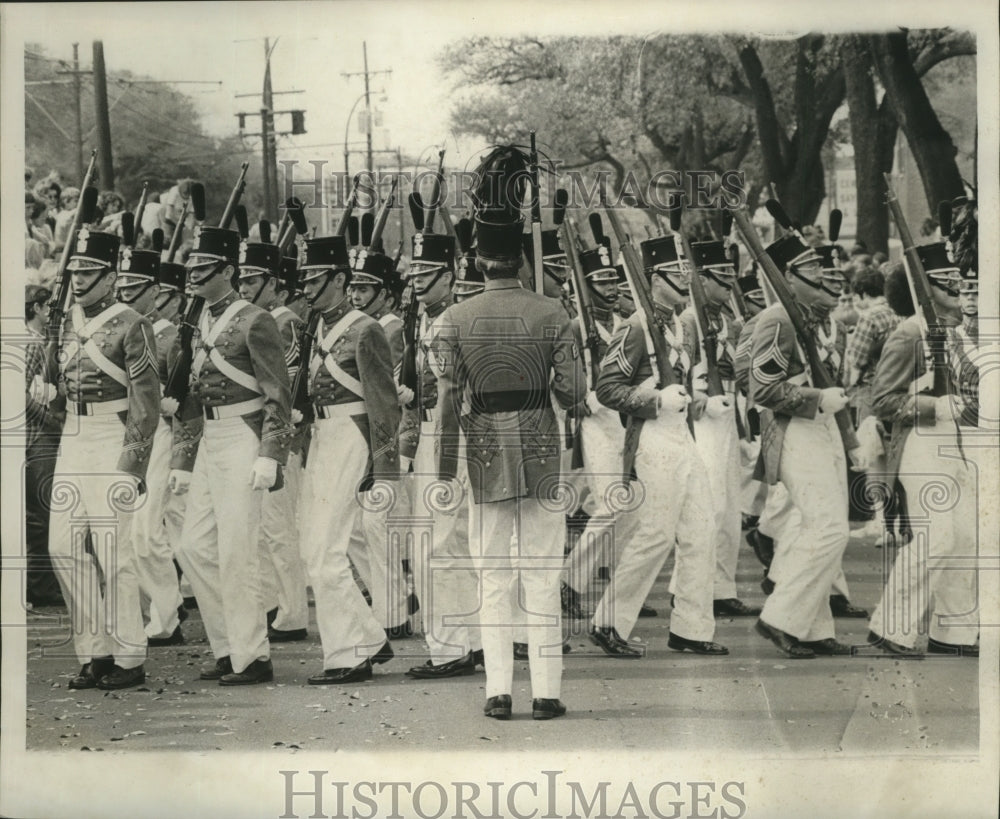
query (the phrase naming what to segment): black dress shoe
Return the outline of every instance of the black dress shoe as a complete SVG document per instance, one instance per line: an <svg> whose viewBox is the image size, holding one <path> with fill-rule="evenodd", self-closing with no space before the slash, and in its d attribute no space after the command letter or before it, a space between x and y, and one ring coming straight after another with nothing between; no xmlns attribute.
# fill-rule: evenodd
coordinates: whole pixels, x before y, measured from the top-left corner
<svg viewBox="0 0 1000 819"><path fill-rule="evenodd" d="M68 689L79 690L96 688L100 679L115 669L113 657L93 658L89 663L83 665L79 674L68 683Z"/></svg>
<svg viewBox="0 0 1000 819"><path fill-rule="evenodd" d="M319 674L308 678L308 684L313 685L344 684L371 680L373 676L371 662L367 659L353 668L344 668L326 669Z"/></svg>
<svg viewBox="0 0 1000 819"><path fill-rule="evenodd" d="M408 614L412 616L420 610L420 605L418 597L413 593L409 593L407 600L407 608Z"/></svg>
<svg viewBox="0 0 1000 819"><path fill-rule="evenodd" d="M833 638L826 638L826 639L815 641L800 641L800 645L804 646L812 650L818 655L830 656L839 655L853 655L853 650L852 646L840 642Z"/></svg>
<svg viewBox="0 0 1000 819"><path fill-rule="evenodd" d="M973 645L952 644L929 638L927 648L927 652L932 654L945 655L973 658L979 658L979 645Z"/></svg>
<svg viewBox="0 0 1000 819"><path fill-rule="evenodd" d="M741 517L741 527L744 531L757 528L759 521L759 515L751 515L743 513Z"/></svg>
<svg viewBox="0 0 1000 819"><path fill-rule="evenodd" d="M266 612L266 621L268 628L272 625L276 618L278 613L278 608L274 607Z"/></svg>
<svg viewBox="0 0 1000 819"><path fill-rule="evenodd" d="M816 656L813 650L802 645L795 637L767 624L762 620L758 619L755 628L759 634L772 642L787 656L792 659L810 659Z"/></svg>
<svg viewBox="0 0 1000 819"><path fill-rule="evenodd" d="M829 597L830 610L835 618L868 618L869 614L867 610L852 605L844 595L836 594Z"/></svg>
<svg viewBox="0 0 1000 819"><path fill-rule="evenodd" d="M713 612L714 616L742 617L759 616L762 610L761 607L749 605L736 598L729 598L727 599L719 599L713 601Z"/></svg>
<svg viewBox="0 0 1000 819"><path fill-rule="evenodd" d="M866 639L869 644L896 656L918 659L923 659L923 652L915 648L909 648L879 635L870 630Z"/></svg>
<svg viewBox="0 0 1000 819"><path fill-rule="evenodd" d="M485 668L484 653L482 648L472 651L473 656L474 664L481 667Z"/></svg>
<svg viewBox="0 0 1000 819"><path fill-rule="evenodd" d="M669 631L668 636L668 647L673 650L678 651L691 651L698 654L713 656L729 655L728 649L717 643L710 641L697 641L681 637Z"/></svg>
<svg viewBox="0 0 1000 819"><path fill-rule="evenodd" d="M284 630L269 627L267 634L269 642L295 642L307 640L308 633L306 628Z"/></svg>
<svg viewBox="0 0 1000 819"><path fill-rule="evenodd" d="M484 715L499 720L510 720L512 709L512 699L510 695L500 695L488 698L484 708Z"/></svg>
<svg viewBox="0 0 1000 819"><path fill-rule="evenodd" d="M413 631L412 626L408 621L399 625L385 629L385 632L388 639L395 640L407 639L413 636Z"/></svg>
<svg viewBox="0 0 1000 819"><path fill-rule="evenodd" d="M182 603L177 609L179 624L183 624L190 616L186 607Z"/></svg>
<svg viewBox="0 0 1000 819"><path fill-rule="evenodd" d="M189 597L184 597L182 604L185 609L193 610L197 610L198 606L196 598L193 596Z"/></svg>
<svg viewBox="0 0 1000 819"><path fill-rule="evenodd" d="M774 554L774 540L755 528L748 531L746 535L747 541L753 550L757 558L765 568L769 568L773 560Z"/></svg>
<svg viewBox="0 0 1000 819"><path fill-rule="evenodd" d="M597 579L603 581L610 581L610 571L609 567L605 566L600 566L597 570Z"/></svg>
<svg viewBox="0 0 1000 819"><path fill-rule="evenodd" d="M534 720L546 720L560 717L566 714L566 706L558 699L535 698L532 704L532 716Z"/></svg>
<svg viewBox="0 0 1000 819"><path fill-rule="evenodd" d="M185 639L179 625L174 630L169 637L163 638L149 638L147 641L149 647L161 647L185 644Z"/></svg>
<svg viewBox="0 0 1000 819"><path fill-rule="evenodd" d="M202 680L213 681L221 679L221 677L234 672L229 655L218 659L213 666L207 667L200 672L199 679Z"/></svg>
<svg viewBox="0 0 1000 819"><path fill-rule="evenodd" d="M650 618L659 616L657 610L645 604L643 604L639 610L638 617L643 618Z"/></svg>
<svg viewBox="0 0 1000 819"><path fill-rule="evenodd" d="M97 687L102 690L116 690L123 689L140 685L145 682L145 673L143 665L129 669L122 668L116 664L111 672L100 678L97 683Z"/></svg>
<svg viewBox="0 0 1000 819"><path fill-rule="evenodd" d="M614 627L592 627L589 635L591 642L600 647L609 656L625 659L638 659L644 657L644 651L632 646L619 635Z"/></svg>
<svg viewBox="0 0 1000 819"><path fill-rule="evenodd" d="M406 673L407 676L420 679L440 679L466 675L475 673L476 664L473 652L469 651L464 657L441 664L435 665L430 659L423 665L410 668Z"/></svg>
<svg viewBox="0 0 1000 819"><path fill-rule="evenodd" d="M567 617L575 619L585 619L589 616L582 607L581 602L580 594L566 583L562 583L561 588L561 607L563 614Z"/></svg>
<svg viewBox="0 0 1000 819"><path fill-rule="evenodd" d="M369 658L369 659L372 664L383 664L388 662L394 658L394 652L388 639L377 652Z"/></svg>
<svg viewBox="0 0 1000 819"><path fill-rule="evenodd" d="M272 661L268 659L264 660L258 659L252 662L241 672L235 672L223 675L219 680L219 685L224 686L250 685L271 682L274 678Z"/></svg>
<svg viewBox="0 0 1000 819"><path fill-rule="evenodd" d="M529 660L528 643L514 642L513 645L513 655L515 660L521 660L525 661Z"/></svg>

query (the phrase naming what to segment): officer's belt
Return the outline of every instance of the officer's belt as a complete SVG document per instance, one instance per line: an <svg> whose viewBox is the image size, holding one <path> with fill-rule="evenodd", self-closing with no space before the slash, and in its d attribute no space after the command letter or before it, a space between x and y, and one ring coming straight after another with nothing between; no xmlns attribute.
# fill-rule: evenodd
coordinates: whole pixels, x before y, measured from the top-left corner
<svg viewBox="0 0 1000 819"><path fill-rule="evenodd" d="M100 402L91 402L73 401L67 402L67 409L70 414L78 416L96 416L116 414L122 412L128 412L129 404L128 398L119 399Z"/></svg>
<svg viewBox="0 0 1000 819"><path fill-rule="evenodd" d="M205 420L221 420L246 415L263 409L265 401L263 397L260 397L233 404L213 406L203 406Z"/></svg>
<svg viewBox="0 0 1000 819"><path fill-rule="evenodd" d="M367 410L364 400L345 403L325 405L314 405L314 410L317 417L322 419L341 418L362 414L366 414Z"/></svg>
<svg viewBox="0 0 1000 819"><path fill-rule="evenodd" d="M471 412L485 414L544 409L551 406L548 390L514 390L505 392L485 393L471 393L469 396Z"/></svg>

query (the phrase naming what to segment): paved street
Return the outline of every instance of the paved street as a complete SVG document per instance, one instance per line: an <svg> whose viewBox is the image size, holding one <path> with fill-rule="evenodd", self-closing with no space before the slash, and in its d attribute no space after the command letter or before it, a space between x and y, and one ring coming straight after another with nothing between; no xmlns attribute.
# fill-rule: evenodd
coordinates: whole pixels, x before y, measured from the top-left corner
<svg viewBox="0 0 1000 819"><path fill-rule="evenodd" d="M79 664L63 644L69 632L54 608L28 614L27 744L29 749L107 750L399 749L575 749L595 747L598 735L606 747L776 754L785 752L866 755L879 752L922 755L974 753L978 746L978 661L951 657L900 661L864 647L858 656L791 661L753 631L754 618L719 620L716 639L731 649L729 657L709 658L672 652L666 646L669 624L668 563L649 600L660 616L641 620L634 636L648 646L647 656L638 662L609 659L586 639L586 621L568 621L572 651L566 658L563 693L570 714L554 722L531 721L527 662L515 663L514 720L505 723L483 718L485 674L434 682L407 679L402 672L421 661L418 639L395 642L396 659L377 668L374 681L345 687L312 687L304 681L322 667L318 636L312 625L308 642L272 646L276 682L266 686L226 688L198 680L198 670L212 659L196 610L184 626L187 646L151 649L145 687L114 693L66 689ZM844 562L854 603L872 609L879 596L882 553L870 539L854 536ZM740 565L740 595L746 602L762 602L761 568L749 548L743 548ZM864 646L867 620L838 619L838 638Z"/></svg>

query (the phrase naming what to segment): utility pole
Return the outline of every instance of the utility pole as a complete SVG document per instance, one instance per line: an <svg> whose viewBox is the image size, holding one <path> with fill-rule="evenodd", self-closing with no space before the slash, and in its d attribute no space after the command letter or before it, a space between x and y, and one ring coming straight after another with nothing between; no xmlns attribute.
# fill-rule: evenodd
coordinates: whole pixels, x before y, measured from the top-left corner
<svg viewBox="0 0 1000 819"><path fill-rule="evenodd" d="M101 187L106 190L114 190L114 175L107 90L103 45L102 41L98 40L93 42L93 70L95 90L95 104L96 124L98 143L98 164Z"/></svg>
<svg viewBox="0 0 1000 819"><path fill-rule="evenodd" d="M82 180L84 173L84 138L82 129L81 88L80 76L92 74L92 71L81 71L79 65L79 43L73 43L73 71L57 71L56 74L67 74L72 75L75 94L76 147L77 145L76 160L77 178Z"/></svg>
<svg viewBox="0 0 1000 819"><path fill-rule="evenodd" d="M391 75L393 69L370 71L368 65L366 41L363 41L363 56L364 70L360 72L346 72L341 75L347 78L358 76L364 76L364 96L366 107L366 120L367 170L374 171L373 162L373 141L372 137L373 123L370 96L370 77L377 75Z"/></svg>

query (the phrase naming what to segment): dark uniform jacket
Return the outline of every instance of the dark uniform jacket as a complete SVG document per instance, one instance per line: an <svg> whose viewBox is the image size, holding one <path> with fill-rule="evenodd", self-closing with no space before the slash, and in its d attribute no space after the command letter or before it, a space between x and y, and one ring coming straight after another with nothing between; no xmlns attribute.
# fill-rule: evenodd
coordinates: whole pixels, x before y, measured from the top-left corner
<svg viewBox="0 0 1000 819"><path fill-rule="evenodd" d="M145 476L151 452L153 435L159 420L160 389L154 335L150 322L131 308L108 298L88 307L73 304L64 321L59 358L61 390L68 403L82 405L112 401L127 401L127 408L117 413L123 424L123 444L117 468L142 480ZM73 434L67 425L67 434ZM74 419L70 413L68 423Z"/></svg>
<svg viewBox="0 0 1000 819"><path fill-rule="evenodd" d="M623 457L623 480L630 481L635 477L634 464L644 421L658 416L658 394L648 387L655 389L654 374L646 346L644 333L638 310L620 324L601 363L600 374L596 387L597 398L604 405L622 414L627 419ZM670 351L671 365L678 383L684 385L690 366L692 340L685 334L683 324L674 320L674 312L654 302L659 330L663 333Z"/></svg>
<svg viewBox="0 0 1000 819"><path fill-rule="evenodd" d="M897 475L905 443L915 426L933 426L935 422L935 397L930 393L934 380L929 369L918 317L910 316L897 325L886 341L873 378L872 389L873 410L879 419L892 425L886 457L887 471L892 479ZM948 344L951 386L967 401L978 392L978 370L963 358L960 339L956 337L954 330L948 330ZM961 421L962 426L973 426L978 408L974 403L971 411L963 413Z"/></svg>
<svg viewBox="0 0 1000 819"><path fill-rule="evenodd" d="M754 476L773 484L780 480L780 458L785 431L791 417L814 419L819 409L820 390L812 386L803 354L798 344L792 322L782 304L776 303L759 313L752 331L747 393L750 402L759 409L761 421L761 458ZM846 335L843 326L824 316L809 314L806 320L817 341L820 353L832 375L839 378L842 371L843 351Z"/></svg>
<svg viewBox="0 0 1000 819"><path fill-rule="evenodd" d="M405 408L402 412L400 431L401 454L411 459L415 457L420 438L420 427L423 420L433 417L438 398L437 377L430 364L428 356L428 345L431 329L435 322L454 301L450 294L439 301L429 305L423 305L420 310L415 330L417 377L416 395L411 407ZM402 321L399 325L400 362L402 357L404 343ZM401 364L397 372L401 371Z"/></svg>
<svg viewBox="0 0 1000 819"><path fill-rule="evenodd" d="M192 369L189 395L175 416L173 426L174 439L171 468L192 471L195 462L206 411L258 399L263 399L263 407L241 416L260 441L259 456L272 458L284 466L294 432L290 418L290 384L281 336L274 318L269 312L246 301L209 346L202 336L202 327L206 327L205 312L210 316L209 328L239 298L234 291L205 308L192 342L196 362L201 352L206 354L199 373ZM226 363L257 383L256 390L237 382L219 368L209 354L214 348Z"/></svg>
<svg viewBox="0 0 1000 819"><path fill-rule="evenodd" d="M449 307L438 321L429 357L438 378L440 429L438 468L440 479L454 479L457 475L460 429L465 433L467 465L474 501L480 503L523 497L547 497L556 490L560 479L561 434L551 403L552 396L562 408L575 409L586 398L586 384L579 351L565 310L557 301L522 288L516 279L487 280L483 294Z"/></svg>
<svg viewBox="0 0 1000 819"><path fill-rule="evenodd" d="M322 417L321 407L359 403L358 411L343 419L343 423L354 423L362 433L369 446L369 461L362 487L368 486L371 480L396 480L399 476L399 458L398 433L400 414L390 349L385 333L378 321L358 311L358 315L332 344L328 351L336 365L350 380L350 386L335 378L325 362L324 340L334 327L351 309L346 299L340 306L324 314L313 345L308 388L311 401L317 408L317 419Z"/></svg>

